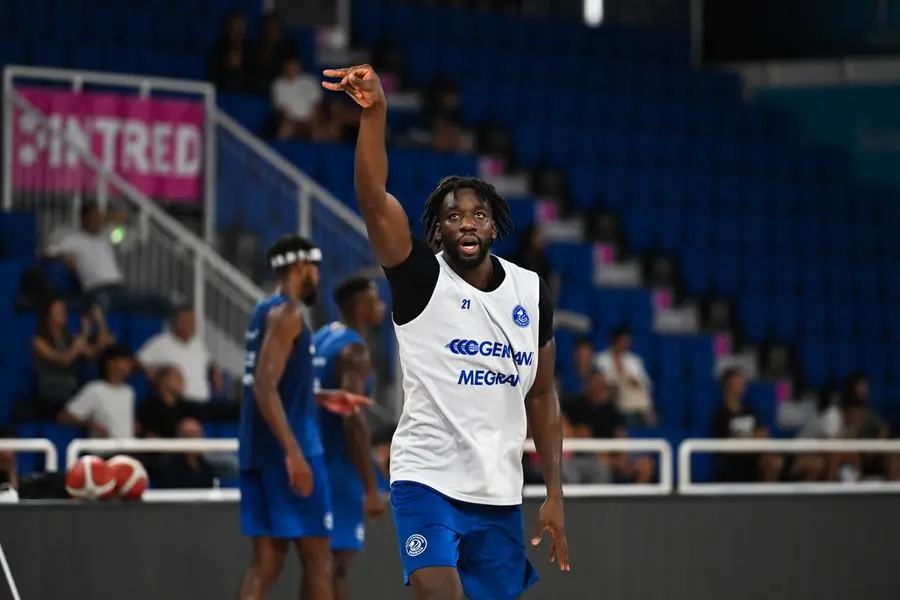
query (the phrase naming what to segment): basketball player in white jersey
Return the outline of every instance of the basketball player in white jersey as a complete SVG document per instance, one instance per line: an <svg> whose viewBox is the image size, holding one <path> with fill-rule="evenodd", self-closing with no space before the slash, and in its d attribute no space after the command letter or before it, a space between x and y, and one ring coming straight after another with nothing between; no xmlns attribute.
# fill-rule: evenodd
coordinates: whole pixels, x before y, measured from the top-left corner
<svg viewBox="0 0 900 600"><path fill-rule="evenodd" d="M428 241L413 237L402 205L386 191L388 169L385 145L386 101L378 76L369 65L324 71L324 75L341 81L322 83L326 89L346 92L363 108L355 159L355 190L372 246L385 271L392 290L394 320L403 371L405 404L391 447L391 497L406 582L412 585L416 600L512 600L520 597L538 578L526 556L522 515L522 452L529 424L543 465L548 497L539 511L539 528L531 543L537 546L545 530L552 535L551 560L557 559L561 570L569 571L560 474L562 436L558 398L554 386L555 343L553 339L552 306L547 287L536 274L491 255L492 241L512 229L507 202L487 182L467 177L446 177L426 202L423 220Z"/></svg>

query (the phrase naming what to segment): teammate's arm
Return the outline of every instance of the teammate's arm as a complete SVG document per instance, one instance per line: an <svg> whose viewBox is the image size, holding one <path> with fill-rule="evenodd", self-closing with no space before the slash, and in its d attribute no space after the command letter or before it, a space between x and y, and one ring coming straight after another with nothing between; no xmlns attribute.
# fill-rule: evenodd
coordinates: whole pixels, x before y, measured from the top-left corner
<svg viewBox="0 0 900 600"><path fill-rule="evenodd" d="M289 424L278 389L278 384L283 375L295 342L302 330L302 317L297 307L290 305L283 305L269 312L266 322L266 330L257 361L253 386L254 396L261 415L288 456L302 456L302 452Z"/></svg>
<svg viewBox="0 0 900 600"><path fill-rule="evenodd" d="M366 225L371 245L382 266L392 268L402 263L412 252L412 242L408 218L403 208L396 198L387 192L388 162L385 134L387 109L385 95L377 75L371 66L363 65L344 69L333 69L324 71L325 77L340 78L340 83L322 82L325 88L334 91L344 91L363 107L355 153L354 184L360 210Z"/></svg>
<svg viewBox="0 0 900 600"><path fill-rule="evenodd" d="M372 457L371 436L366 420L361 414L355 413L344 417L344 434L351 460L363 482L366 496L377 495L376 479ZM337 362L337 377L340 388L352 393L362 395L365 391L366 382L371 373L372 368L370 355L367 349L359 344L351 344L342 351Z"/></svg>

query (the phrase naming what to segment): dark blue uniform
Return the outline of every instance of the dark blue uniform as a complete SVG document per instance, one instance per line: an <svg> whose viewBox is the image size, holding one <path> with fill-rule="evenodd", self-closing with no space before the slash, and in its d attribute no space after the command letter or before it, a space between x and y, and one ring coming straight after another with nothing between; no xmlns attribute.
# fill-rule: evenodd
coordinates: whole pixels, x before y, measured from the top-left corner
<svg viewBox="0 0 900 600"><path fill-rule="evenodd" d="M247 536L292 539L311 537L328 537L332 524L330 490L323 454L323 447L318 425L318 410L315 398L313 360L315 351L311 331L305 325L289 357L278 388L288 422L313 473L313 490L310 497L302 498L291 489L285 466L285 453L258 409L253 389L259 353L266 331L266 319L271 310L289 301L288 297L278 294L260 301L254 310L246 335L242 405L239 433L239 447L242 531Z"/></svg>
<svg viewBox="0 0 900 600"><path fill-rule="evenodd" d="M365 535L363 502L364 488L362 480L352 462L345 440L343 418L320 408L320 423L333 504L334 526L331 533L332 549L356 551L362 549ZM341 385L337 378L337 364L341 352L350 344L365 344L358 333L336 321L321 328L314 336L314 344L317 352L315 362L317 380L323 389L338 389ZM373 383L371 377L366 385L365 394L370 396Z"/></svg>

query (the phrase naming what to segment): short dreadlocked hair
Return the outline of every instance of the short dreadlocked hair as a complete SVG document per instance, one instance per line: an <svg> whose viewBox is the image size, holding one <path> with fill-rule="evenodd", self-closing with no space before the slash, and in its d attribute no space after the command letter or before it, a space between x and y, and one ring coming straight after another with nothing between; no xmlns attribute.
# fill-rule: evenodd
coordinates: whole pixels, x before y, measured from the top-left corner
<svg viewBox="0 0 900 600"><path fill-rule="evenodd" d="M510 214L510 208L508 203L496 190L493 185L479 178L455 176L447 176L439 182L437 187L426 200L422 221L428 241L436 250L441 248L436 238L437 226L440 219L440 210L443 202L447 195L456 192L461 189L472 189L481 200L488 203L491 207L494 225L499 239L512 232L514 227Z"/></svg>

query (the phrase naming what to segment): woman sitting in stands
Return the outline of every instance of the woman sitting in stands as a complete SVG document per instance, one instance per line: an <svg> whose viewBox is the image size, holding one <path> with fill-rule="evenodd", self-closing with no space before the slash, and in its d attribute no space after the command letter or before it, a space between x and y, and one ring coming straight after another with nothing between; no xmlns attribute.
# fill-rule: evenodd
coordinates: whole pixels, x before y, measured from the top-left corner
<svg viewBox="0 0 900 600"><path fill-rule="evenodd" d="M96 307L81 319L81 331L74 336L68 329L68 314L65 302L61 299L54 299L45 305L39 317L35 336L32 340L32 346L37 384L36 402L34 408L35 415L38 419L54 421L62 408L76 393L80 387L81 369L85 361L92 361L115 341L108 327L102 311Z"/></svg>

